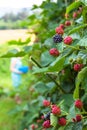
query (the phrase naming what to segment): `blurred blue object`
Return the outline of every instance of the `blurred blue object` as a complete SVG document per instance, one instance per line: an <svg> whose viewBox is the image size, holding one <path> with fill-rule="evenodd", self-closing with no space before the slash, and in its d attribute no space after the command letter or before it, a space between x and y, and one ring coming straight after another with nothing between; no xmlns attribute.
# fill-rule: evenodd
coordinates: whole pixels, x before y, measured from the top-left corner
<svg viewBox="0 0 87 130"><path fill-rule="evenodd" d="M29 69L29 67L27 66L23 66L19 68L20 71L24 73L27 73Z"/></svg>

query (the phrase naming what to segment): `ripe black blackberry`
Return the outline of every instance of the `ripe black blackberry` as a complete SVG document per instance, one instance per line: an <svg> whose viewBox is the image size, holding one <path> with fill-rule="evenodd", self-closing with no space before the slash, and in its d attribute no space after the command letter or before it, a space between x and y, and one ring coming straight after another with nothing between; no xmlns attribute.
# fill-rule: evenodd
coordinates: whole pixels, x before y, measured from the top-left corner
<svg viewBox="0 0 87 130"><path fill-rule="evenodd" d="M63 39L61 35L57 34L56 33L53 37L53 39L54 43L58 43L62 42Z"/></svg>
<svg viewBox="0 0 87 130"><path fill-rule="evenodd" d="M44 116L44 120L50 120L50 116L51 112L49 112Z"/></svg>

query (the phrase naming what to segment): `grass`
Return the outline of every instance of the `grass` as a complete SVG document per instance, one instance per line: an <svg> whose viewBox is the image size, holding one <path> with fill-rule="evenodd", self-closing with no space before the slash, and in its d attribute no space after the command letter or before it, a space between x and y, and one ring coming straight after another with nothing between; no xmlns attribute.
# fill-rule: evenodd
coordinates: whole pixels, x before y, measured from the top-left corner
<svg viewBox="0 0 87 130"><path fill-rule="evenodd" d="M29 100L29 89L26 88L29 88L31 86L31 82L36 80L35 79L34 76L33 77L31 73L24 74L22 78L23 80L23 85L17 90L14 89L11 82L10 71L9 66L10 68L10 59L8 58L1 58L0 61L0 130L19 130L21 118L23 118L22 116L23 112L21 112L21 111L15 114L14 111L13 114L9 115L8 113L12 111L10 110L15 111L16 111L16 106L19 110L20 108L23 104ZM18 103L17 105L14 99L16 93L19 93L21 98L22 98L22 104L18 105ZM26 64L27 61L24 58L23 64Z"/></svg>
<svg viewBox="0 0 87 130"><path fill-rule="evenodd" d="M0 61L0 87L7 89L12 89L12 85L11 80L10 71L9 67L10 69L10 59L8 58L1 58Z"/></svg>
<svg viewBox="0 0 87 130"><path fill-rule="evenodd" d="M11 115L10 116L9 111L14 108L16 104L15 104L14 100L8 97L8 98L3 97L1 98L0 99L0 130L18 130L18 126L20 121L21 115L22 114L15 115Z"/></svg>

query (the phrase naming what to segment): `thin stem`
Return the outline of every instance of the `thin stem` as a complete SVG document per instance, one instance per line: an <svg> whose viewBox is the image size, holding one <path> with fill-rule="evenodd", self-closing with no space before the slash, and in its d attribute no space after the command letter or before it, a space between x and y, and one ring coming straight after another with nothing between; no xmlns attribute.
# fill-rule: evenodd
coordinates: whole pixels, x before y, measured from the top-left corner
<svg viewBox="0 0 87 130"><path fill-rule="evenodd" d="M39 68L43 68L42 67L32 56L31 59Z"/></svg>
<svg viewBox="0 0 87 130"><path fill-rule="evenodd" d="M66 46L75 50L83 51L82 50L82 49L77 48L73 46L66 45Z"/></svg>
<svg viewBox="0 0 87 130"><path fill-rule="evenodd" d="M87 112L81 112L82 115L87 115Z"/></svg>
<svg viewBox="0 0 87 130"><path fill-rule="evenodd" d="M54 80L54 82L59 89L62 93L66 93L56 81L50 74L46 74L53 82Z"/></svg>
<svg viewBox="0 0 87 130"><path fill-rule="evenodd" d="M56 85L62 93L66 93L56 81L50 74L46 74ZM31 59L39 68L43 68L32 56Z"/></svg>

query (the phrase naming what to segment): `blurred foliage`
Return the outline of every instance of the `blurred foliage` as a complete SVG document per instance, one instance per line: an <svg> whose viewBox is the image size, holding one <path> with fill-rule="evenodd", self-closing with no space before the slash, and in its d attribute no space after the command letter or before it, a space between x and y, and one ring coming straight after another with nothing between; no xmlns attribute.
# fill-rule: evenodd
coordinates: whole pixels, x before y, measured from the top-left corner
<svg viewBox="0 0 87 130"><path fill-rule="evenodd" d="M24 105L22 102L21 106L15 108L10 114L19 113L19 111L23 111L23 117L21 121L20 130L25 130L23 129L32 130L31 125L39 126L34 129L39 130L43 130L42 125L43 121L41 117L42 115L46 115L47 113L51 111L50 107L44 108L43 103L43 99L49 100L52 104L56 104L61 107L62 113L61 117L62 116L66 117L68 121L66 126L65 127L61 127L57 125L56 117L52 115L51 114L50 120L53 127L48 129L51 130L58 130L56 129L63 130L77 130L75 129L81 130L85 130L87 127L87 102L86 104L87 96L87 72L86 74L87 68L87 43L86 45L87 39L87 27L86 6L86 2L82 0L76 1L71 1L63 0L55 2L50 1L52 0L47 0L42 2L43 3L39 6L34 6L32 10L33 10L33 14L29 17L29 28L31 29L29 33L35 33L37 37L38 38L34 41L33 45L27 43L30 43L30 41L26 42L23 44L21 44L21 48L20 52L17 52L17 49L11 49L10 51L6 51L5 55L2 52L0 58L4 57L6 58L16 56L27 56L28 62L29 60L29 65L31 68L32 76L35 75L34 79L30 81L30 78L29 81L30 85L26 87L21 89L23 91L20 91L22 97L23 92L24 94L25 92L24 98L25 96L26 102ZM72 23L70 27L65 26L63 37L63 40L66 36L70 35L73 39L73 43L70 45L65 45L64 42L58 43L60 44L55 44L52 39L55 34L55 27L59 26L61 23L65 25L65 23L68 19ZM80 99L83 101L83 105L84 109L80 110L75 109L74 105L74 101L78 99ZM58 57L54 57L50 55L49 54L49 50L52 48L56 48L60 51L60 55ZM71 121L78 113L83 115L83 121L74 123ZM84 65L81 71L77 72L74 71L73 67L75 63L81 63ZM81 13L80 13L76 19L73 18L73 12L78 11L78 8L82 9ZM8 45L15 44L20 44L20 41L13 41ZM69 16L66 20L65 16L65 11ZM27 96L26 92L28 92L29 95ZM53 126L57 126L56 128Z"/></svg>
<svg viewBox="0 0 87 130"><path fill-rule="evenodd" d="M28 10L29 11L30 10L24 9L20 10L17 14L12 13L14 12L4 14L0 19L0 27L1 31L3 28L4 30L7 29L16 29L27 28L27 24L28 24L27 18L29 14Z"/></svg>

